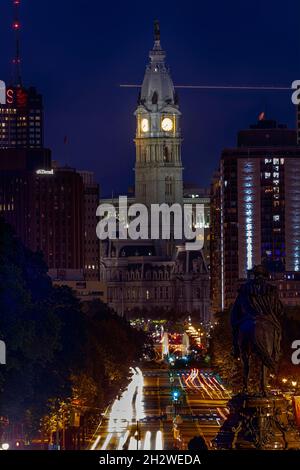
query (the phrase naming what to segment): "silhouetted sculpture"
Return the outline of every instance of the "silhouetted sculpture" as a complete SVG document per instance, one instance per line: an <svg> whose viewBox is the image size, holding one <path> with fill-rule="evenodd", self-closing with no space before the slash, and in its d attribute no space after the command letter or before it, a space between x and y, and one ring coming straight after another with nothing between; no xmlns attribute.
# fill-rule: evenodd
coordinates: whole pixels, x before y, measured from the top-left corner
<svg viewBox="0 0 300 470"><path fill-rule="evenodd" d="M195 436L189 441L188 446L188 450L192 451L207 450L208 450L207 444L202 436Z"/></svg>
<svg viewBox="0 0 300 470"><path fill-rule="evenodd" d="M160 24L158 20L155 20L154 23L154 35L155 41L160 41Z"/></svg>
<svg viewBox="0 0 300 470"><path fill-rule="evenodd" d="M241 286L231 313L231 320L233 332L233 342L235 355L242 359L243 365L244 393L239 393L231 398L227 404L230 412L213 441L213 447L219 449L254 449L269 450L300 449L300 436L295 424L292 406L288 400L282 395L272 395L266 396L266 370L276 371L281 349L281 319L283 315L283 307L279 299L276 287L267 282L267 273L262 266L256 266L251 273L254 277ZM260 393L248 394L249 361L251 354L256 355L261 363L261 374Z"/></svg>
<svg viewBox="0 0 300 470"><path fill-rule="evenodd" d="M261 362L261 374L260 391L265 397L266 391L266 374L267 370L275 372L280 357L282 328L281 327L281 319L283 315L283 307L278 297L277 288L267 282L267 273L262 266L257 266L252 269L253 278L248 281L240 287L238 295L231 312L231 322L233 333L233 344L235 357L240 357L243 364L243 378L244 392L248 392L249 361L252 352L258 357Z"/></svg>

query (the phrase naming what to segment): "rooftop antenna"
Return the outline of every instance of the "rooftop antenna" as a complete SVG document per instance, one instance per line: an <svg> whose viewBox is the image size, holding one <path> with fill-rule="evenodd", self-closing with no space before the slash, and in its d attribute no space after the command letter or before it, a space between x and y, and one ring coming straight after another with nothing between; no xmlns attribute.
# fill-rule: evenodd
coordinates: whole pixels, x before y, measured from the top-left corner
<svg viewBox="0 0 300 470"><path fill-rule="evenodd" d="M20 31L21 27L19 17L19 11L21 0L12 0L13 6L14 17L13 21L12 28L15 34L15 53L14 57L12 61L13 67L13 83L15 86L22 87L21 68L20 45Z"/></svg>

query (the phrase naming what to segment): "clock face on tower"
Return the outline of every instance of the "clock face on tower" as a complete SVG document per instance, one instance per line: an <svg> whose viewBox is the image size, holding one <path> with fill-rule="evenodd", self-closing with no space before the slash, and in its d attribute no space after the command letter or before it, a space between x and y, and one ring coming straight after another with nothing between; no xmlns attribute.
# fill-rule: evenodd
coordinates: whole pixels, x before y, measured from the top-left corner
<svg viewBox="0 0 300 470"><path fill-rule="evenodd" d="M147 118L143 118L141 121L141 128L142 132L148 132L149 130L149 122Z"/></svg>
<svg viewBox="0 0 300 470"><path fill-rule="evenodd" d="M162 130L167 132L172 131L173 127L173 120L171 118L167 117L165 117L162 121L161 125L162 129Z"/></svg>

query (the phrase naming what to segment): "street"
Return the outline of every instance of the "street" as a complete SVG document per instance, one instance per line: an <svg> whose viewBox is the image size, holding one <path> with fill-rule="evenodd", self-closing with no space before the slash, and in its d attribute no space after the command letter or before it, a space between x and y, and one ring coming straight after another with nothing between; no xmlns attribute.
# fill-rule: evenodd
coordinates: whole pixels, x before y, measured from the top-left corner
<svg viewBox="0 0 300 470"><path fill-rule="evenodd" d="M213 376L194 369L187 372L176 372L171 375L167 369L142 369L136 368L131 370L132 374L131 382L125 392L113 402L107 411L93 439L90 450L164 450L178 448L183 450L187 448L189 441L195 436L202 436L209 448L211 441L216 435L228 412L226 406L229 396L223 385Z"/></svg>

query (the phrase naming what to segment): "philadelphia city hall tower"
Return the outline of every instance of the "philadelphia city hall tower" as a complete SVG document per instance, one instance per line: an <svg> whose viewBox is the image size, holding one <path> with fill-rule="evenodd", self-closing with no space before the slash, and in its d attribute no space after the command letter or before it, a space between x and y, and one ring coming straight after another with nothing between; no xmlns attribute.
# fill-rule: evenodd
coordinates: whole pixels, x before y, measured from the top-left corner
<svg viewBox="0 0 300 470"><path fill-rule="evenodd" d="M108 304L119 314L131 318L165 318L171 314L181 318L190 315L204 322L210 321L209 308L209 276L202 250L186 251L184 241L176 240L171 232L170 240L109 240L101 242L101 276L107 287ZM138 105L135 112L136 120L136 131L135 194L128 197L128 205L138 203L150 208L152 204L184 204L181 150L182 142L180 124L181 114L179 109L178 98L168 69L165 63L165 53L161 47L159 23L155 21L154 36L154 46L149 55L150 61L147 67L138 99ZM118 199L102 199L101 201L117 205Z"/></svg>

